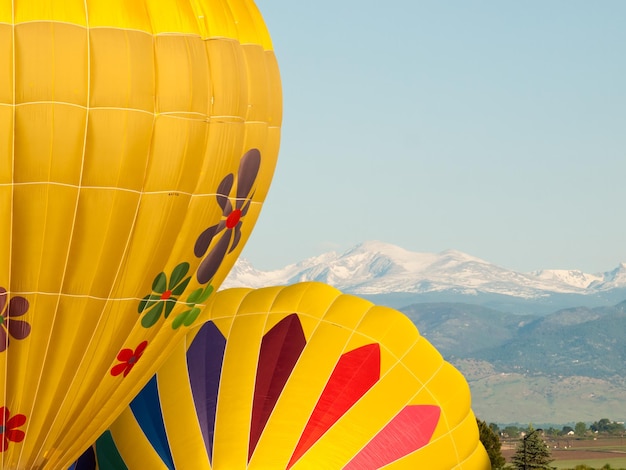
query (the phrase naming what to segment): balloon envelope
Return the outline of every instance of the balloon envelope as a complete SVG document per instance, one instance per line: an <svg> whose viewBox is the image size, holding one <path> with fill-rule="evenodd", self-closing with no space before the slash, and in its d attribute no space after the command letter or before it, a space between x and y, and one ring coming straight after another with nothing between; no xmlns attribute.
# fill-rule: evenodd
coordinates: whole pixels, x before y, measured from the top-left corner
<svg viewBox="0 0 626 470"><path fill-rule="evenodd" d="M267 193L277 156L281 115L280 83L272 46L259 12L250 0L144 0L0 0L0 206L6 219L0 230L0 415L4 432L0 453L0 468L62 468L74 460L126 405L164 360L174 338L182 337L199 316L203 305L224 278L247 239Z"/></svg>
<svg viewBox="0 0 626 470"><path fill-rule="evenodd" d="M352 469L403 468L489 470L489 459L479 440L476 420L470 408L470 391L464 379L418 332L409 319L393 309L377 306L319 283L305 283L282 288L226 290L218 293L207 307L210 321L192 330L147 385L77 466L76 470L92 469L96 461L116 469L242 469L249 468L296 469L315 468Z"/></svg>

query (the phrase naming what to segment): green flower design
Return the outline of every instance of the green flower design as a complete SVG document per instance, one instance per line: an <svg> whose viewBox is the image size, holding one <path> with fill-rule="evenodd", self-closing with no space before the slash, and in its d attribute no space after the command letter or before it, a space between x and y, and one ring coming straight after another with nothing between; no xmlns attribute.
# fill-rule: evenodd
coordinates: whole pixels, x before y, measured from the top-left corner
<svg viewBox="0 0 626 470"><path fill-rule="evenodd" d="M162 313L164 313L164 318L168 317L176 304L178 298L184 291L191 280L191 276L186 277L190 267L189 263L183 262L176 266L172 272L168 283L166 274L163 272L159 273L155 278L152 285L152 293L143 298L139 304L138 310L139 314L144 314L141 323L143 327L148 328L152 327L160 318Z"/></svg>
<svg viewBox="0 0 626 470"><path fill-rule="evenodd" d="M201 309L195 305L201 303L207 300L214 290L213 286L209 284L204 288L198 288L189 295L186 304L191 308L178 314L172 323L172 329L178 329L181 325L190 326L197 318L201 311Z"/></svg>

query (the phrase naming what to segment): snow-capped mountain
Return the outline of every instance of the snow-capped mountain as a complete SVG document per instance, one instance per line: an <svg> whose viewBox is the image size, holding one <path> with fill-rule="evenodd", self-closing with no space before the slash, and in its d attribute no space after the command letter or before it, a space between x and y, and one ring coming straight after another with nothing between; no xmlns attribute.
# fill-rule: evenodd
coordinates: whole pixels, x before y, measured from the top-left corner
<svg viewBox="0 0 626 470"><path fill-rule="evenodd" d="M305 281L318 281L326 283L346 292L363 295L402 293L454 292L459 294L472 295L483 293L499 294L528 299L545 297L555 293L564 294L588 294L626 287L626 264L622 263L613 271L600 274L591 274L575 270L545 270L523 273L504 268L456 250L447 250L437 254L412 252L391 244L375 241L369 241L358 245L342 254L330 252L272 271L258 271L245 259L239 259L222 287L250 287L255 288L273 285L283 285Z"/></svg>
<svg viewBox="0 0 626 470"><path fill-rule="evenodd" d="M552 270L548 269L546 270L542 270L531 272L530 274L535 276L540 279L548 281L553 281L562 283L582 289L585 289L595 283L600 283L604 281L604 276L602 275L585 273L579 270Z"/></svg>

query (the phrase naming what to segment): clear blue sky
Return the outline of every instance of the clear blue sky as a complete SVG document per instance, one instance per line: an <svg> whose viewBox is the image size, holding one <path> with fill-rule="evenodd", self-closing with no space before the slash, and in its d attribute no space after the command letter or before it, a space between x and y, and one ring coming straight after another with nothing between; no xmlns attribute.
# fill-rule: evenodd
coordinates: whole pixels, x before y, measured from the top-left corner
<svg viewBox="0 0 626 470"><path fill-rule="evenodd" d="M283 135L279 160L269 197L243 256L260 269L275 268L332 250L342 251L364 240L383 240L413 251L434 252L454 248L508 268L524 271L542 268L577 268L592 272L608 271L626 259L626 108L626 2L620 0L442 1L397 0L391 1L322 0L312 1L256 0L271 32L281 71L284 96Z"/></svg>

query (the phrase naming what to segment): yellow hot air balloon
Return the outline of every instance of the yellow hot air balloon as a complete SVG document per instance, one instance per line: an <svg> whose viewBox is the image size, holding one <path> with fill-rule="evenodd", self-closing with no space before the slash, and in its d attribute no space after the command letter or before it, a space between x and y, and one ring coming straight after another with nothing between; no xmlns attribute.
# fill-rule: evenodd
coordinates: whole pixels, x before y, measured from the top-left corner
<svg viewBox="0 0 626 470"><path fill-rule="evenodd" d="M0 234L0 468L65 468L106 428L154 373L175 342L197 320L203 305L225 277L248 237L266 196L278 153L281 99L278 71L270 40L259 12L251 0L0 0L0 202L5 219Z"/></svg>
<svg viewBox="0 0 626 470"><path fill-rule="evenodd" d="M470 407L470 391L463 377L422 337L408 318L393 309L374 305L323 284L306 283L280 288L222 290L214 296L207 307L209 322L190 331L164 365L89 452L76 463L73 470L88 470L97 468L124 469L196 469L200 470L275 469L372 469L485 470L490 468L489 458L481 444L475 418Z"/></svg>

